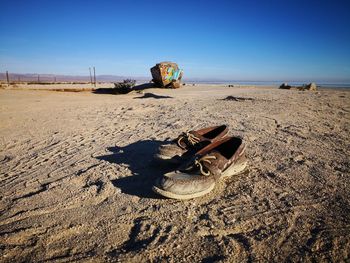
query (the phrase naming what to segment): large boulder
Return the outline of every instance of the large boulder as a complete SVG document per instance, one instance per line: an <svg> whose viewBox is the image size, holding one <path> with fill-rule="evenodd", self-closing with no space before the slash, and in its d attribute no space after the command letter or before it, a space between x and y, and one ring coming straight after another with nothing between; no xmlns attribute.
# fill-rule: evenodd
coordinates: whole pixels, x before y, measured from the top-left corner
<svg viewBox="0 0 350 263"><path fill-rule="evenodd" d="M155 65L155 66L150 69L154 83L161 87L179 88L182 85L180 85L183 72L178 66L176 63L170 62L162 62Z"/></svg>

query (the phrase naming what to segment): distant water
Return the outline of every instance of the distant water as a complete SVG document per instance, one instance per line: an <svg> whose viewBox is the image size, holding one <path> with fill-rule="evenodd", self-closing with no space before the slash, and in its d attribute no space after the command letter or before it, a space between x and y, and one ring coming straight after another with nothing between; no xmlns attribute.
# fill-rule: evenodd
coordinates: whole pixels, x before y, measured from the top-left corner
<svg viewBox="0 0 350 263"><path fill-rule="evenodd" d="M242 85L263 86L279 86L284 82L278 81L185 81L183 82L191 84L195 83L202 84L223 85L230 85L228 84L235 85ZM350 83L320 83L316 82L317 86L319 86L323 88L350 88ZM301 86L305 84L309 84L306 82L286 82L290 85L295 86Z"/></svg>

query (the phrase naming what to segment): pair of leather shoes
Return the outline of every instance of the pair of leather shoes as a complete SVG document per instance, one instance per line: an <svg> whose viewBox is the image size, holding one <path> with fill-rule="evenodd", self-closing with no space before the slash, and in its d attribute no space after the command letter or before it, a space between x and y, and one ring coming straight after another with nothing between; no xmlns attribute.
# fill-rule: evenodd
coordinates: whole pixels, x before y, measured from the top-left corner
<svg viewBox="0 0 350 263"><path fill-rule="evenodd" d="M161 146L155 158L161 161L179 165L175 171L164 174L162 178L158 179L153 187L153 191L165 197L184 200L202 196L213 190L217 181L222 178L238 174L244 171L247 165L247 161L245 155L245 145L242 139L238 137L227 136L228 130L227 125L221 125L183 133L170 144Z"/></svg>

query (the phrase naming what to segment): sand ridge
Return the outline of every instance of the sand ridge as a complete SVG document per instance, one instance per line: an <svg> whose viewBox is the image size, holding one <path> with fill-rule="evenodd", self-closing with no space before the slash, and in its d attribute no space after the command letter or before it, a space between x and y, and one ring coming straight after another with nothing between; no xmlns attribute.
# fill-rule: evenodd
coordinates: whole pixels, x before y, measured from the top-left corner
<svg viewBox="0 0 350 263"><path fill-rule="evenodd" d="M44 261L125 261L129 262L152 261L188 262L192 261L213 262L330 260L339 261L348 259L350 250L349 133L350 92L343 90L324 90L313 92L281 90L271 87L228 88L202 85L174 90L151 89L143 91L149 95L136 93L123 95L93 94L89 92L75 93L61 93L45 91L0 90L0 148L0 211L0 248L3 262ZM151 191L153 180L173 167L159 166L151 156L162 143L175 137L184 130L224 123L230 125L230 135L243 136L248 146L249 172L220 182L212 193L205 197L183 202L161 198ZM228 95L250 100L231 100Z"/></svg>

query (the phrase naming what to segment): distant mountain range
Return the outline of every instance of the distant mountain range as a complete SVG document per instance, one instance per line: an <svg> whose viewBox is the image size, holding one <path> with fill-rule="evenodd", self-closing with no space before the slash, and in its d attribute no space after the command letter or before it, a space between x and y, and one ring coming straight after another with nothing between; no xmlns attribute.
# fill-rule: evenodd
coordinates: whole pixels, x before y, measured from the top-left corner
<svg viewBox="0 0 350 263"><path fill-rule="evenodd" d="M90 82L90 76L67 75L47 74L37 74L33 73L23 74L9 73L9 78L10 82L26 81L31 82ZM132 77L128 76L106 75L96 75L96 82L115 82L130 78L135 80L139 82L147 82L151 80L151 77ZM6 77L6 73L0 73L0 81L7 81Z"/></svg>

